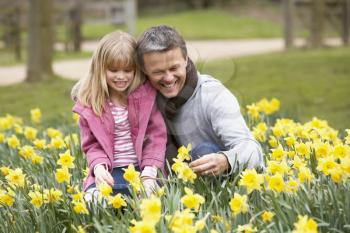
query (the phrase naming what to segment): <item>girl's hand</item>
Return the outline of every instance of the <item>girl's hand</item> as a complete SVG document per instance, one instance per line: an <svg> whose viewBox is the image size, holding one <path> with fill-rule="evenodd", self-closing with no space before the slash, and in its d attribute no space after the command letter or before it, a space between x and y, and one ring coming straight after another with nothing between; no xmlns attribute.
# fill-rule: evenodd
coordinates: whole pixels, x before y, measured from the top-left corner
<svg viewBox="0 0 350 233"><path fill-rule="evenodd" d="M159 186L156 181L157 180L148 177L144 177L143 179L142 177L142 183L144 187L147 197L150 197L152 193L153 194L156 193L156 192L159 188Z"/></svg>
<svg viewBox="0 0 350 233"><path fill-rule="evenodd" d="M106 166L102 164L98 164L94 169L95 179L95 183L97 187L99 184L104 182L112 186L114 185L114 180L112 176L105 167Z"/></svg>

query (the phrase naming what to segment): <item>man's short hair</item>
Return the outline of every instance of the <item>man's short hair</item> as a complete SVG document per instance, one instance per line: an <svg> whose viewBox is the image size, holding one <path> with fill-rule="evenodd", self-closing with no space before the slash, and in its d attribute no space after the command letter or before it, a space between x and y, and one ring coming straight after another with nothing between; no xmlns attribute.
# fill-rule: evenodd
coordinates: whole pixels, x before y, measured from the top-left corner
<svg viewBox="0 0 350 233"><path fill-rule="evenodd" d="M141 69L144 70L144 65L143 56L148 53L155 52L166 52L176 48L180 48L183 56L186 60L187 56L187 50L185 42L181 35L172 27L165 25L155 26L150 28L143 32L143 34L139 37L136 50L137 54L137 60L139 64Z"/></svg>

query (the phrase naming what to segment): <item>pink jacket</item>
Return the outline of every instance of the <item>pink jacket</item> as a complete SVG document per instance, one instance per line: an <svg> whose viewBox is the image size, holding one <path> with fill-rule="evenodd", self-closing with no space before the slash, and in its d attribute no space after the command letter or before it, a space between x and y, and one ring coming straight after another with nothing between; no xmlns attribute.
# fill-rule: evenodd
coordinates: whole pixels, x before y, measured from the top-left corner
<svg viewBox="0 0 350 233"><path fill-rule="evenodd" d="M158 110L155 100L156 96L156 91L147 81L128 96L128 115L132 140L134 144L135 150L138 160L138 164L141 170L146 166L155 166L163 171L164 174L165 153L167 137L165 124L161 114ZM106 107L101 117L96 116L91 108L82 106L78 101L73 108L73 112L79 113L80 117L79 123L81 138L81 145L83 150L86 155L89 168L90 171L87 178L84 183L84 190L94 182L94 178L93 169L96 164L103 163L107 164L110 172L112 171L114 131L114 120L110 109L106 102Z"/></svg>

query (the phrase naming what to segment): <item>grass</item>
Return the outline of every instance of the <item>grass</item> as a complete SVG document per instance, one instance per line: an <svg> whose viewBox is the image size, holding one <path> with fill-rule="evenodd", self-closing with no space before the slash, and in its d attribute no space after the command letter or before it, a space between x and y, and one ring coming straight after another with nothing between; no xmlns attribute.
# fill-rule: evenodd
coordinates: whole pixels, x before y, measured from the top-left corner
<svg viewBox="0 0 350 233"><path fill-rule="evenodd" d="M38 106L43 111L43 120L49 124L58 120L64 115L66 116L70 114L73 103L70 98L70 90L74 83L74 81L62 79L56 76L55 79L48 81L37 83L23 83L4 87L0 87L0 97L1 101L0 110L0 116L3 116L7 113L13 114L20 117L28 119L30 116L30 110Z"/></svg>
<svg viewBox="0 0 350 233"><path fill-rule="evenodd" d="M350 128L350 100L348 97L350 82L349 76L350 72L350 48L339 48L337 49L329 49L314 51L296 51L255 56L230 60L224 60L201 64L202 68L202 72L210 74L219 79L238 97L242 106L258 100L264 97L270 98L275 97L281 100L282 108L287 114L304 122L311 119L314 116L328 120L331 125L339 129Z"/></svg>
<svg viewBox="0 0 350 233"><path fill-rule="evenodd" d="M210 74L219 79L236 95L240 102L241 106L257 101L264 97L276 97L282 101L282 111L288 115L304 122L315 116L328 120L332 126L339 129L350 128L350 101L348 94L350 83L349 75L350 49L346 48L312 51L295 51L255 56L230 60L222 60L197 65L203 73ZM51 120L63 114L69 114L72 103L69 96L70 90L74 82L58 78L49 82L34 84L25 83L7 87L0 87L0 116L9 113L23 117L28 116L30 108L39 107L43 110L44 118Z"/></svg>
<svg viewBox="0 0 350 233"><path fill-rule="evenodd" d="M269 20L253 19L255 18L235 15L228 11L216 9L212 9L208 10L191 10L159 16L140 16L137 21L137 36L149 27L161 24L167 24L176 27L185 39L227 39L250 38L265 38L278 37L282 36L282 28L280 23ZM116 30L126 30L126 27L100 23L96 24L88 23L90 24L84 24L82 29L83 37L88 40L98 39L107 33ZM65 40L64 29L61 25L57 30L57 38L60 40Z"/></svg>

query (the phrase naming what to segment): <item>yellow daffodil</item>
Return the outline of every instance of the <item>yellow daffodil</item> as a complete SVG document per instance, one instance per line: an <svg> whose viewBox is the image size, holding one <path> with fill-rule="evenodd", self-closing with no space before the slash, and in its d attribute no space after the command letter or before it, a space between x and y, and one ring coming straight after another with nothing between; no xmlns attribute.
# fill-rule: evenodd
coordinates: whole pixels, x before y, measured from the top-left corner
<svg viewBox="0 0 350 233"><path fill-rule="evenodd" d="M62 168L56 169L56 172L55 177L57 182L60 183L67 182L65 183L70 183L70 179L71 175L68 170L68 168L64 167Z"/></svg>
<svg viewBox="0 0 350 233"><path fill-rule="evenodd" d="M231 210L235 216L241 213L245 213L248 211L249 207L249 206L247 203L247 195L241 195L237 193L234 193L234 197L232 198L231 199L229 203Z"/></svg>
<svg viewBox="0 0 350 233"><path fill-rule="evenodd" d="M52 188L50 189L46 189L44 190L45 202L49 202L54 203L58 202L62 200L62 195L63 195L62 191L61 191L57 189Z"/></svg>
<svg viewBox="0 0 350 233"><path fill-rule="evenodd" d="M131 233L156 233L156 231L154 223L151 221L141 220L143 221L134 221L136 220L130 222L135 226L130 226L129 229Z"/></svg>
<svg viewBox="0 0 350 233"><path fill-rule="evenodd" d="M186 187L185 186L185 191L186 195L185 195L181 198L181 202L188 208L190 209L194 209L194 211L198 211L201 204L203 204L205 201L204 197L198 194L194 194L192 190Z"/></svg>
<svg viewBox="0 0 350 233"><path fill-rule="evenodd" d="M270 222L272 219L274 215L274 213L269 211L264 211L262 215L261 216L263 221L266 222Z"/></svg>
<svg viewBox="0 0 350 233"><path fill-rule="evenodd" d="M127 205L127 204L120 193L118 193L118 194L114 196L110 196L108 200L110 205L114 206L113 207L113 208L118 209L122 207L128 206Z"/></svg>
<svg viewBox="0 0 350 233"><path fill-rule="evenodd" d="M37 139L33 141L33 144L36 148L41 149L45 149L46 147L46 140L44 139Z"/></svg>
<svg viewBox="0 0 350 233"><path fill-rule="evenodd" d="M100 194L104 197L109 197L109 196L112 192L112 187L108 184L104 182L100 183L97 187L100 192Z"/></svg>
<svg viewBox="0 0 350 233"><path fill-rule="evenodd" d="M37 131L38 133L37 129L30 127L25 127L24 134L24 135L26 138L27 139L31 141L34 141L35 140L37 136Z"/></svg>
<svg viewBox="0 0 350 233"><path fill-rule="evenodd" d="M294 222L295 229L294 227L293 233L317 233L317 224L312 218L308 218L308 216L300 216L299 214L298 219L298 220L295 224Z"/></svg>
<svg viewBox="0 0 350 233"><path fill-rule="evenodd" d="M247 224L243 225L238 225L238 227L237 232L248 233L250 233L257 232L257 228L252 226L251 224Z"/></svg>
<svg viewBox="0 0 350 233"><path fill-rule="evenodd" d="M254 104L248 105L246 106L248 115L252 118L255 119L257 119L257 121L260 117L260 109L258 105L257 107L257 105L253 103Z"/></svg>
<svg viewBox="0 0 350 233"><path fill-rule="evenodd" d="M243 171L241 175L241 180L239 181L239 185L241 186L245 186L247 189L248 194L252 192L254 190L261 190L261 185L264 181L263 175L257 173L255 169L248 169L244 171Z"/></svg>
<svg viewBox="0 0 350 233"><path fill-rule="evenodd" d="M67 150L63 153L60 153L59 156L60 157L58 161L57 160L57 164L62 166L63 167L72 168L76 167L75 166L73 162L75 159L75 158L71 156L70 151L71 150Z"/></svg>
<svg viewBox="0 0 350 233"><path fill-rule="evenodd" d="M47 131L48 137L52 139L55 138L62 138L63 135L62 132L56 129L52 128L48 128Z"/></svg>
<svg viewBox="0 0 350 233"><path fill-rule="evenodd" d="M41 121L42 114L40 109L39 108L35 108L35 109L30 110L31 120L34 123L40 123Z"/></svg>
<svg viewBox="0 0 350 233"><path fill-rule="evenodd" d="M34 206L38 208L42 206L44 202L44 197L43 193L42 193L38 191L31 191L27 194L31 197L31 201L30 201Z"/></svg>
<svg viewBox="0 0 350 233"><path fill-rule="evenodd" d="M124 176L123 174L124 179L130 183L133 188L135 192L139 192L141 189L141 185L140 174L141 173L136 171L134 165L132 164L130 164L127 169L123 169L124 171Z"/></svg>
<svg viewBox="0 0 350 233"><path fill-rule="evenodd" d="M187 147L183 146L182 146L178 149L178 153L177 158L178 158L182 161L189 160L191 159L189 153L191 151L192 147L191 143L190 145L189 143Z"/></svg>
<svg viewBox="0 0 350 233"><path fill-rule="evenodd" d="M86 203L84 202L77 202L73 201L72 203L73 205L73 209L75 213L80 214L89 214L89 212L86 206Z"/></svg>
<svg viewBox="0 0 350 233"><path fill-rule="evenodd" d="M13 135L7 139L7 143L9 146L10 147L14 149L18 148L20 146L20 142L18 138L17 139L16 135Z"/></svg>
<svg viewBox="0 0 350 233"><path fill-rule="evenodd" d="M276 174L270 177L266 177L268 184L268 188L279 193L283 191L284 191L285 187L285 183L281 174Z"/></svg>
<svg viewBox="0 0 350 233"><path fill-rule="evenodd" d="M154 224L158 222L160 220L161 214L161 203L160 199L154 196L151 196L150 198L142 200L140 206L140 212L142 219L150 222L154 221Z"/></svg>
<svg viewBox="0 0 350 233"><path fill-rule="evenodd" d="M10 170L8 175L5 177L7 181L13 185L20 187L24 187L25 181L25 174L23 174L22 169L18 168L14 169L16 170Z"/></svg>

